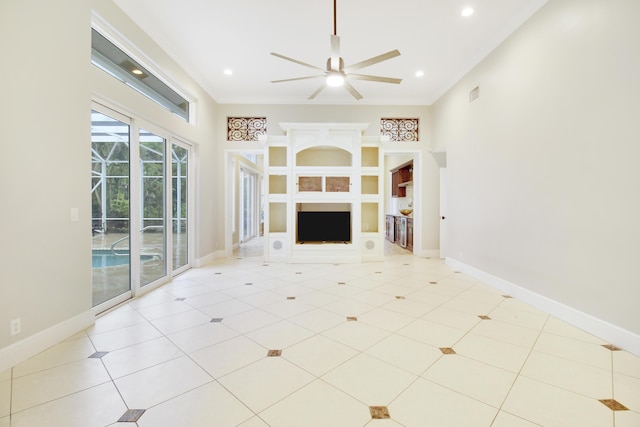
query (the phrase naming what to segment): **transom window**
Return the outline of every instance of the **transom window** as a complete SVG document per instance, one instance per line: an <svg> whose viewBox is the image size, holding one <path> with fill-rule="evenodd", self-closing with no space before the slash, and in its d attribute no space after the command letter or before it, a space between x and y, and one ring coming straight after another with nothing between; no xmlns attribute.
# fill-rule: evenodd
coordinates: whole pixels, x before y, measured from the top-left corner
<svg viewBox="0 0 640 427"><path fill-rule="evenodd" d="M189 101L183 97L131 57L97 31L92 28L92 53L91 57L92 63L126 84L187 121L189 121Z"/></svg>

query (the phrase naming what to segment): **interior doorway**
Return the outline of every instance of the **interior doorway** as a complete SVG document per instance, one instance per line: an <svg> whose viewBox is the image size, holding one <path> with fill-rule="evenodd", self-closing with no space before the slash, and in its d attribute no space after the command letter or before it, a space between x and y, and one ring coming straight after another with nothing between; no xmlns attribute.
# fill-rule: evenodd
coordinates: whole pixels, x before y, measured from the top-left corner
<svg viewBox="0 0 640 427"><path fill-rule="evenodd" d="M253 150L239 149L239 150L225 150L225 231L225 252L227 256L263 256L263 249L264 189L263 175L264 161L263 150Z"/></svg>
<svg viewBox="0 0 640 427"><path fill-rule="evenodd" d="M423 249L422 231L423 232L422 220L424 216L422 191L423 191L421 184L423 178L422 154L420 150L409 150L400 148L396 150L385 150L384 155L385 190L384 191L384 213L385 217L388 215L402 217L400 210L408 208L412 210L410 217L412 219L410 228L412 243L412 248L411 252L417 256L421 256ZM401 197L396 197L392 196L392 180L390 170L409 161L413 161L413 168L412 172L413 178L410 186L407 186L405 195ZM406 254L407 250L399 245L395 235L391 241L385 236L385 256Z"/></svg>

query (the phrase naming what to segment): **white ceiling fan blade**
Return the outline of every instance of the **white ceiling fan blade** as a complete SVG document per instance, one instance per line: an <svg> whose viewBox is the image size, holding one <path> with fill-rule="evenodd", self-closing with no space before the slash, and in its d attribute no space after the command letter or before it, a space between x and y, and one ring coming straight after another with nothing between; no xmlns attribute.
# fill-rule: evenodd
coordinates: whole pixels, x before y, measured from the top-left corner
<svg viewBox="0 0 640 427"><path fill-rule="evenodd" d="M340 40L339 36L335 35L331 35L331 47L330 66L330 70L334 70L339 71L340 69Z"/></svg>
<svg viewBox="0 0 640 427"><path fill-rule="evenodd" d="M309 100L313 99L323 90L326 85L323 83L319 88L310 95L307 99Z"/></svg>
<svg viewBox="0 0 640 427"><path fill-rule="evenodd" d="M277 53L271 52L270 54L279 58L301 65L314 69L322 71L326 71L325 70L319 67L291 58Z"/></svg>
<svg viewBox="0 0 640 427"><path fill-rule="evenodd" d="M348 73L351 71L366 67L375 64L395 57L400 56L400 52L396 49L388 52L368 59L358 63L352 65L345 68L344 71Z"/></svg>
<svg viewBox="0 0 640 427"><path fill-rule="evenodd" d="M271 81L271 83L276 83L293 81L302 80L313 79L321 77L325 77L325 75L317 75L313 76L310 76L294 78L284 79L279 80Z"/></svg>
<svg viewBox="0 0 640 427"><path fill-rule="evenodd" d="M396 78L392 78L379 76L375 76L358 74L352 74L347 74L347 78L359 80L362 80L378 82L396 84L400 84L403 79Z"/></svg>
<svg viewBox="0 0 640 427"><path fill-rule="evenodd" d="M344 82L344 86L351 95L357 100L359 100L363 98L361 94L350 84L346 81Z"/></svg>

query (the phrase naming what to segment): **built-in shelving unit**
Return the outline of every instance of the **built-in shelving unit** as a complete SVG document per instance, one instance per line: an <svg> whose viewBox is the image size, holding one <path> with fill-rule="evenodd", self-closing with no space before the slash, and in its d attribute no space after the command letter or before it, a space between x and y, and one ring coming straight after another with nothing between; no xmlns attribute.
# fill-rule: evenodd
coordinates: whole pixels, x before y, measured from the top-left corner
<svg viewBox="0 0 640 427"><path fill-rule="evenodd" d="M269 136L263 140L266 145L265 166L268 177L266 181L265 238L265 260L291 262L325 262L340 263L382 259L384 234L383 199L384 177L382 171L383 155L379 138L363 137L363 133L369 124L351 123L280 123L286 136L280 137ZM299 212L346 212L350 213L334 216L342 218L336 227L344 227L345 216L350 222L343 234L329 233L330 241L315 237L310 241L300 238L298 227ZM330 222L318 224L319 230L330 226ZM323 214L312 216L323 221ZM335 240L337 234L341 240Z"/></svg>

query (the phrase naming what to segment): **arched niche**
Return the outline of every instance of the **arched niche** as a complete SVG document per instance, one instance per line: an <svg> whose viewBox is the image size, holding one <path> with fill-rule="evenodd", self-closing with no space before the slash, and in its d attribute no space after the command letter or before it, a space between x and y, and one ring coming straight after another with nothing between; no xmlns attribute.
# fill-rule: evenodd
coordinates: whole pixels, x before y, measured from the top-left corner
<svg viewBox="0 0 640 427"><path fill-rule="evenodd" d="M296 153L296 166L352 166L353 158L352 153L344 149L333 146L324 145L320 146L315 146L301 150Z"/></svg>

